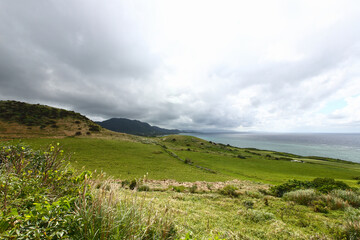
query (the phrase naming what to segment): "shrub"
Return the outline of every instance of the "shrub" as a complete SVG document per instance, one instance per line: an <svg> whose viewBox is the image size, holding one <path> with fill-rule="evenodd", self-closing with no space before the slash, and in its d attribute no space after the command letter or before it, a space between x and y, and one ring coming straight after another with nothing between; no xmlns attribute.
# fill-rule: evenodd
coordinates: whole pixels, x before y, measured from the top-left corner
<svg viewBox="0 0 360 240"><path fill-rule="evenodd" d="M352 191L338 190L334 190L329 194L333 196L341 199L348 203L350 205L356 208L360 207L360 195Z"/></svg>
<svg viewBox="0 0 360 240"><path fill-rule="evenodd" d="M137 190L140 191L150 191L150 187L146 185L142 185L138 187Z"/></svg>
<svg viewBox="0 0 360 240"><path fill-rule="evenodd" d="M135 189L137 185L137 181L134 179L130 182L129 187L132 191L133 190Z"/></svg>
<svg viewBox="0 0 360 240"><path fill-rule="evenodd" d="M263 211L251 209L250 209L246 211L244 216L245 216L246 219L256 223L268 221L274 219L275 219L275 215L271 213Z"/></svg>
<svg viewBox="0 0 360 240"><path fill-rule="evenodd" d="M68 238L69 235L74 234L71 223L75 221L80 221L79 217L73 214L79 194L79 192L83 192L84 182L91 174L87 171L77 177L69 167L61 149L57 146L50 146L45 152L35 151L25 146L19 145L14 146L2 146L0 152L0 206L2 206L0 220L0 238L7 237L18 239L40 239L44 233L51 238ZM89 197L85 192L82 196Z"/></svg>
<svg viewBox="0 0 360 240"><path fill-rule="evenodd" d="M312 182L312 186L319 191L323 193L328 193L333 190L335 189L339 189L343 190L350 189L350 187L345 183L341 181L335 181L334 179L330 178L315 178Z"/></svg>
<svg viewBox="0 0 360 240"><path fill-rule="evenodd" d="M356 239L360 239L360 222L359 220L355 220L353 221L348 221L345 225L344 223L343 230L343 235L345 238L346 239L354 240Z"/></svg>
<svg viewBox="0 0 360 240"><path fill-rule="evenodd" d="M193 184L189 189L190 193L195 193L197 189L197 185L195 184Z"/></svg>
<svg viewBox="0 0 360 240"><path fill-rule="evenodd" d="M270 191L276 196L281 197L287 192L293 191L295 190L302 189L311 188L311 183L307 181L291 180L289 180L289 181L283 184L276 186L271 187Z"/></svg>
<svg viewBox="0 0 360 240"><path fill-rule="evenodd" d="M315 212L328 213L329 210L328 209L327 205L324 201L320 200L317 200L313 201L313 208Z"/></svg>
<svg viewBox="0 0 360 240"><path fill-rule="evenodd" d="M299 204L308 206L312 204L313 201L318 199L319 195L315 190L311 189L306 189L304 190L298 190L286 193L283 197L287 200L289 200L295 202Z"/></svg>
<svg viewBox="0 0 360 240"><path fill-rule="evenodd" d="M172 186L172 190L176 192L180 192L178 193L183 192L185 191L185 187L183 186Z"/></svg>
<svg viewBox="0 0 360 240"><path fill-rule="evenodd" d="M90 125L89 127L89 131L95 132L99 132L100 130L100 126L98 125Z"/></svg>
<svg viewBox="0 0 360 240"><path fill-rule="evenodd" d="M75 133L75 136L79 136L83 134L79 131Z"/></svg>
<svg viewBox="0 0 360 240"><path fill-rule="evenodd" d="M123 187L128 186L130 185L130 181L128 180L123 180L121 183L122 188Z"/></svg>
<svg viewBox="0 0 360 240"><path fill-rule="evenodd" d="M262 195L259 191L247 191L245 192L247 196L254 198L261 198L263 197L263 193Z"/></svg>
<svg viewBox="0 0 360 240"><path fill-rule="evenodd" d="M194 163L190 160L192 159L186 158L184 162L186 163L184 164L192 164Z"/></svg>
<svg viewBox="0 0 360 240"><path fill-rule="evenodd" d="M238 197L239 195L240 194L236 191L238 190L235 186L231 185L228 185L226 186L222 189L220 191L221 194L233 197Z"/></svg>
<svg viewBox="0 0 360 240"><path fill-rule="evenodd" d="M323 193L327 193L335 189L339 189L344 190L350 189L350 187L345 183L341 181L335 181L334 179L328 178L316 178L312 181L308 181L290 180L287 182L283 184L276 186L275 186L270 189L273 193L276 196L281 197L287 192L288 192L300 189L315 189Z"/></svg>
<svg viewBox="0 0 360 240"><path fill-rule="evenodd" d="M254 202L250 200L245 200L243 203L244 206L248 209L252 209L254 205Z"/></svg>
<svg viewBox="0 0 360 240"><path fill-rule="evenodd" d="M340 198L337 197L333 195L325 195L320 198L326 203L326 204L330 209L335 210L339 210L339 209L343 210L350 206L349 205L349 204L344 201Z"/></svg>

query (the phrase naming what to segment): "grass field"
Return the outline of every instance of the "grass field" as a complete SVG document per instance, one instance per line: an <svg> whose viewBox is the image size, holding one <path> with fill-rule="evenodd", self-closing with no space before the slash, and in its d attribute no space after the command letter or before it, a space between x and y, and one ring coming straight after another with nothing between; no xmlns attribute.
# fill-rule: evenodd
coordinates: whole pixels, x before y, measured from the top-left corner
<svg viewBox="0 0 360 240"><path fill-rule="evenodd" d="M121 179L129 179L140 178L147 174L150 179L173 179L179 181L222 181L236 179L250 180L274 184L282 183L289 179L310 180L317 177L328 177L343 181L352 186L357 186L357 182L354 178L360 176L360 164L353 164L345 162L341 162L306 159L299 156L285 157L280 153L250 149L243 149L212 143L194 137L175 135L158 138L112 139L83 138L41 139L37 138L21 140L25 143L37 148L45 147L50 143L59 142L66 152L72 153L71 162L77 168L85 167L90 170L104 171L109 175ZM214 173L194 166L199 166L214 171ZM303 162L295 162L290 160L297 160Z"/></svg>
<svg viewBox="0 0 360 240"><path fill-rule="evenodd" d="M114 218L124 219L121 214L130 212L136 207L136 213L141 221L131 217L130 226L140 225L151 226L157 218L161 226L170 227L178 239L187 240L196 239L355 239L360 233L359 221L360 213L359 207L360 201L359 190L353 189L343 194L343 201L333 192L310 197L305 194L312 190L289 192L296 197L294 201L272 194L269 183L274 184L282 183L290 179L309 180L319 177L328 177L343 181L352 186L360 186L354 178L360 176L359 164L337 161L330 159L308 159L298 156L254 149L242 149L210 142L193 137L180 135L152 138L132 137L127 135L100 138L82 137L54 138L33 138L13 141L29 145L36 149L45 149L50 144L60 143L65 152L71 154L71 164L78 169L83 168L97 172L104 171L116 181L96 177L92 185L92 191L106 197L98 201L107 203L106 196L120 203L113 208ZM132 191L130 181L119 181L137 179L136 187ZM304 205L295 202L308 199ZM354 202L351 207L346 199ZM125 209L114 211L118 206ZM235 192L225 191L228 187ZM155 239L169 239L163 236Z"/></svg>

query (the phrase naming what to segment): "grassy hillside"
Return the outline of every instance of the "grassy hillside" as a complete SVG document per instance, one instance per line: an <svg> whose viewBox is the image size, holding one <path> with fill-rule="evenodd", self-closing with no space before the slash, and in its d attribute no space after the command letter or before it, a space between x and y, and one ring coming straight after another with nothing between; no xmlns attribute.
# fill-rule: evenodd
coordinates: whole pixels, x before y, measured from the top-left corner
<svg viewBox="0 0 360 240"><path fill-rule="evenodd" d="M0 148L0 239L15 239L67 239L278 239L360 239L360 164L328 158L306 157L285 153L246 148L240 148L211 142L190 136L174 135L150 138L117 133L102 129L91 132L92 122L80 115L50 108L19 103L6 102L6 112L0 120L1 143ZM66 163L67 154L70 154L71 165L79 171L73 172ZM114 180L102 178L101 170ZM92 174L88 171L76 174L84 168L98 173ZM15 144L19 142L30 146L36 150ZM50 122L58 127L51 127Z"/></svg>
<svg viewBox="0 0 360 240"><path fill-rule="evenodd" d="M248 181L212 182L180 183L173 181L154 181L144 177L135 182L91 178L92 173L85 171L77 175L66 164L67 154L56 144L43 151L35 151L22 145L10 145L4 144L0 149L0 239L7 239L161 239L288 239L357 239L360 235L360 192L356 189L320 191L308 189L294 191L290 189L281 197L274 195L268 185ZM133 147L130 143L126 148ZM83 139L75 139L79 142Z"/></svg>
<svg viewBox="0 0 360 240"><path fill-rule="evenodd" d="M102 128L81 114L66 110L37 104L31 104L15 101L0 101L0 137L5 138L13 138L32 137L36 136L40 137L47 136L63 136L86 135L96 134L102 130Z"/></svg>
<svg viewBox="0 0 360 240"><path fill-rule="evenodd" d="M129 138L87 138L83 137L56 139L25 139L24 142L38 148L47 146L51 142L60 142L66 151L73 152L72 164L78 168L84 167L90 170L104 171L115 178L126 179L141 178L147 173L150 179L174 179L178 181L220 181L236 179L251 180L260 182L276 184L284 182L290 179L309 180L318 177L328 177L341 180L353 186L357 185L355 178L360 177L360 164L336 161L309 159L294 155L292 158L286 157L281 153L251 149L244 149L212 143L190 136L173 135L159 138L143 138L139 137Z"/></svg>

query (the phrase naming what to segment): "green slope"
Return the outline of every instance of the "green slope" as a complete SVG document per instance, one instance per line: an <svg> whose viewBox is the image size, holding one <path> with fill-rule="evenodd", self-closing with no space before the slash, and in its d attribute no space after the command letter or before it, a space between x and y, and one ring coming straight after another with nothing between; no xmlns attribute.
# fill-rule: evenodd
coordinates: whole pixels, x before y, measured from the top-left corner
<svg viewBox="0 0 360 240"><path fill-rule="evenodd" d="M174 179L178 181L221 181L235 179L244 179L270 183L280 183L289 179L310 180L317 177L329 177L344 181L352 186L356 186L357 182L354 178L360 176L360 164L337 161L330 161L307 159L300 157L284 158L281 153L250 149L241 149L220 144L214 144L194 137L174 135L161 138L139 138L139 140L109 139L82 138L46 139L28 139L23 141L35 147L44 147L51 142L60 142L66 152L73 152L71 160L74 166L78 168L84 167L91 170L104 171L115 178L126 179L139 178L147 174L150 179ZM289 160L296 160L303 161L303 163L295 162Z"/></svg>

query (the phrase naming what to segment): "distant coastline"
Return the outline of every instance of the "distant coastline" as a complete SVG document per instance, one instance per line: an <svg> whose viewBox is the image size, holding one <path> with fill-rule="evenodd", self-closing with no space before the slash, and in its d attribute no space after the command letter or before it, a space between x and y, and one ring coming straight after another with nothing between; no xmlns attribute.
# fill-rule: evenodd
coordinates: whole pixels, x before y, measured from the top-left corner
<svg viewBox="0 0 360 240"><path fill-rule="evenodd" d="M201 138L206 140L245 148L250 147L267 150L285 152L305 156L312 156L327 157L360 163L360 133L268 133L246 132L206 133L195 132L191 133L179 133L183 135L189 135Z"/></svg>

